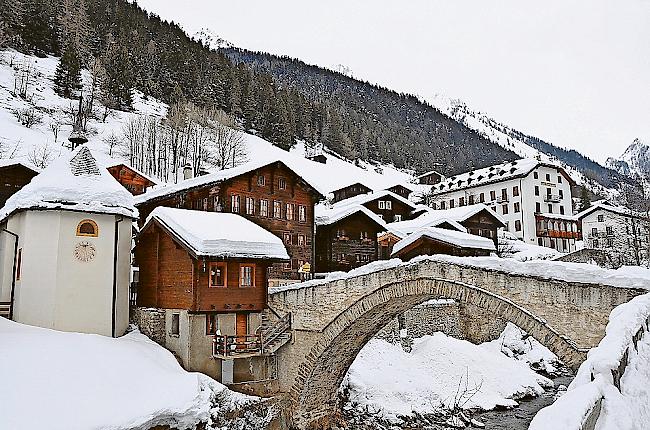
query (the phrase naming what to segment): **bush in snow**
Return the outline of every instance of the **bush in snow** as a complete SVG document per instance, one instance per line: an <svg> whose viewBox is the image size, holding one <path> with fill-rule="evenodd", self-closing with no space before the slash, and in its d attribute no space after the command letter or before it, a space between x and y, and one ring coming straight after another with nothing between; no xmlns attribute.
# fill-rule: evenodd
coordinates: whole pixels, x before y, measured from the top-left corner
<svg viewBox="0 0 650 430"><path fill-rule="evenodd" d="M42 116L36 109L32 107L33 108L14 109L13 113L17 120L23 125L28 128L42 123Z"/></svg>

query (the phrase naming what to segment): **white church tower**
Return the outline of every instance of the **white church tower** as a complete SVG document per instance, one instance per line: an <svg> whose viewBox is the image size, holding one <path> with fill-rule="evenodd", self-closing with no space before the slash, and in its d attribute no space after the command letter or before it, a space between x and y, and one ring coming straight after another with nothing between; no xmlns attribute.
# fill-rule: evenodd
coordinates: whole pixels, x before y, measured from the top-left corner
<svg viewBox="0 0 650 430"><path fill-rule="evenodd" d="M132 222L137 216L132 195L115 180L106 169L100 166L86 146L81 146L74 151L58 159L8 200L0 212L0 300L11 313L11 319L18 322L52 329L115 336L123 335L128 325Z"/></svg>

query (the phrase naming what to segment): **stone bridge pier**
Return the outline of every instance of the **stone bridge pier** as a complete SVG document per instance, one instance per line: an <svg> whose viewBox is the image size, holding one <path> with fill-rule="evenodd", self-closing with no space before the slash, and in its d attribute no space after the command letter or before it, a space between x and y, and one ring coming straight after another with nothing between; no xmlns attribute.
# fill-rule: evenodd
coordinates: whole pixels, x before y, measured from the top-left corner
<svg viewBox="0 0 650 430"><path fill-rule="evenodd" d="M314 285L304 285L270 294L269 305L280 314L292 312L293 341L278 351L278 377L281 390L289 394L294 402L294 425L299 428L320 427L327 428L327 420L337 409L338 388L357 354L372 337L394 318L426 300L446 298L473 305L486 310L488 314L514 323L550 349L571 367L577 368L584 359L586 350L596 345L603 336L610 310L645 291L637 289L619 288L599 284L571 283L558 280L524 276L444 262L424 260L351 278Z"/></svg>

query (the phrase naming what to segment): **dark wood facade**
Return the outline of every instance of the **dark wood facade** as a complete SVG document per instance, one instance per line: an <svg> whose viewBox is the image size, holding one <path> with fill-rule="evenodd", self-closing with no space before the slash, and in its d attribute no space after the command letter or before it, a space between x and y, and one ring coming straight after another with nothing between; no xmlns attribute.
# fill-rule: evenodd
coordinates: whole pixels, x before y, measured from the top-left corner
<svg viewBox="0 0 650 430"><path fill-rule="evenodd" d="M454 246L454 245L440 241L424 236L423 236L397 253L392 257L400 258L404 261L408 261L418 256L425 255L445 254L448 255L468 257L473 256L490 256L490 251L482 249L478 249Z"/></svg>
<svg viewBox="0 0 650 430"><path fill-rule="evenodd" d="M432 185L436 184L440 182L444 179L443 175L435 171L432 171L425 173L417 178L420 185L421 184L428 185Z"/></svg>
<svg viewBox="0 0 650 430"><path fill-rule="evenodd" d="M151 223L140 235L135 250L135 259L140 268L139 284L137 294L137 306L189 310L195 312L258 312L263 310L267 303L267 270L271 263L267 260L255 259L242 259L196 258L164 229L156 223ZM253 286L241 287L241 266L253 267ZM223 281L211 287L212 269L220 269L223 277Z"/></svg>
<svg viewBox="0 0 650 430"><path fill-rule="evenodd" d="M0 166L0 207L4 206L8 198L18 191L24 186L30 182L32 178L36 176L38 172L20 163L15 164Z"/></svg>
<svg viewBox="0 0 650 430"><path fill-rule="evenodd" d="M359 183L355 183L339 189L332 192L334 196L332 202L335 203L358 195L371 193L372 191L370 188L363 184Z"/></svg>
<svg viewBox="0 0 650 430"><path fill-rule="evenodd" d="M505 225L494 216L491 214L490 210L483 210L459 222L463 227L467 228L468 233L484 237L489 238L494 242L495 246L498 246L498 241L497 232L499 228L505 227Z"/></svg>
<svg viewBox="0 0 650 430"><path fill-rule="evenodd" d="M115 179L134 195L139 195L145 193L148 188L156 185L156 183L130 167L124 164L119 164L107 168L107 169Z"/></svg>
<svg viewBox="0 0 650 430"><path fill-rule="evenodd" d="M348 271L379 259L377 236L385 228L365 214L359 211L334 223L326 225L318 225L316 235L316 264L315 271L319 273L337 271Z"/></svg>
<svg viewBox="0 0 650 430"><path fill-rule="evenodd" d="M413 213L412 213L416 206L408 204L401 200L387 193L367 202L363 203L364 206L382 218L386 223L409 220L413 218Z"/></svg>
<svg viewBox="0 0 650 430"><path fill-rule="evenodd" d="M396 184L386 189L404 198L408 199L409 196L412 192L412 190L403 185L399 184Z"/></svg>
<svg viewBox="0 0 650 430"><path fill-rule="evenodd" d="M391 232L385 232L378 237L379 257L380 260L387 260L391 258L392 251L395 244L402 238Z"/></svg>
<svg viewBox="0 0 650 430"><path fill-rule="evenodd" d="M290 169L283 162L276 162L247 172L235 177L198 186L154 199L138 204L142 224L156 207L161 206L183 208L196 210L237 213L271 232L283 240L291 261L287 263L275 263L270 270L269 279L280 279L297 280L301 278L298 269L305 263L313 263L312 245L315 233L314 224L314 206L323 196Z"/></svg>

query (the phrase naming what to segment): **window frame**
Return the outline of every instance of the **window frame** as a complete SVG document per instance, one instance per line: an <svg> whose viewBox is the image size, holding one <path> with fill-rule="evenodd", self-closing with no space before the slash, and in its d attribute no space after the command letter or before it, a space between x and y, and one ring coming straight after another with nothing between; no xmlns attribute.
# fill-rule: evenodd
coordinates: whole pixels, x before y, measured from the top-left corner
<svg viewBox="0 0 650 430"><path fill-rule="evenodd" d="M208 288L227 288L227 262L210 262L208 270ZM222 274L223 281L223 285L212 285L212 276L211 271L214 266L223 266L223 276Z"/></svg>
<svg viewBox="0 0 650 430"><path fill-rule="evenodd" d="M241 206L240 195L232 193L231 196L231 213L240 213L241 209Z"/></svg>
<svg viewBox="0 0 650 430"><path fill-rule="evenodd" d="M76 229L76 236L83 237L98 237L99 235L99 228L97 224L94 220L90 219L84 219L78 223ZM87 233L81 232L81 227L86 224L90 224L93 228L93 233Z"/></svg>
<svg viewBox="0 0 650 430"><path fill-rule="evenodd" d="M180 313L172 313L171 319L170 336L176 337L180 336Z"/></svg>
<svg viewBox="0 0 650 430"><path fill-rule="evenodd" d="M255 215L255 200L254 198L250 196L246 196L245 199L245 213L248 215Z"/></svg>
<svg viewBox="0 0 650 430"><path fill-rule="evenodd" d="M267 199L260 199L260 216L267 217L269 216L269 200Z"/></svg>
<svg viewBox="0 0 650 430"><path fill-rule="evenodd" d="M219 330L218 315L214 313L208 313L210 314L206 314L206 319L205 334L210 336L214 336ZM210 330L210 325L212 325L213 329L214 330ZM209 324L212 319L213 323L213 324Z"/></svg>
<svg viewBox="0 0 650 430"><path fill-rule="evenodd" d="M278 178L278 189L281 190L286 190L287 188L287 182L285 177L281 176L279 177Z"/></svg>
<svg viewBox="0 0 650 430"><path fill-rule="evenodd" d="M256 265L251 263L241 263L239 266L239 279L238 284L239 288L254 288L256 287L255 276ZM251 285L244 285L242 284L243 278L243 271L246 267L251 269L250 279L251 277Z"/></svg>
<svg viewBox="0 0 650 430"><path fill-rule="evenodd" d="M295 220L295 204L293 203L286 203L285 206L285 219L291 221Z"/></svg>
<svg viewBox="0 0 650 430"><path fill-rule="evenodd" d="M257 185L260 186L266 186L266 182L265 177L264 175L258 175L257 180Z"/></svg>
<svg viewBox="0 0 650 430"><path fill-rule="evenodd" d="M304 223L307 221L307 207L304 205L298 205L298 214L299 222Z"/></svg>

